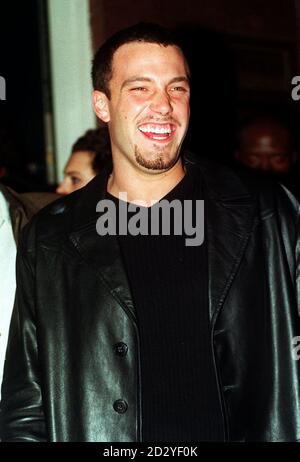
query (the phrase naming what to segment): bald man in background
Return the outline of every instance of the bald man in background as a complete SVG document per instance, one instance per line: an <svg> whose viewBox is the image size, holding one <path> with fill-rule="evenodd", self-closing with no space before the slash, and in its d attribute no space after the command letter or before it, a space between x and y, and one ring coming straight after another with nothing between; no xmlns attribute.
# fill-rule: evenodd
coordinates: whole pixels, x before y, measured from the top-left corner
<svg viewBox="0 0 300 462"><path fill-rule="evenodd" d="M238 136L238 146L235 155L236 160L244 166L267 176L272 176L277 180L283 183L295 193L300 194L297 190L297 180L294 176L294 167L297 163L298 155L294 145L294 141L291 129L283 121L269 116L258 117L243 125Z"/></svg>

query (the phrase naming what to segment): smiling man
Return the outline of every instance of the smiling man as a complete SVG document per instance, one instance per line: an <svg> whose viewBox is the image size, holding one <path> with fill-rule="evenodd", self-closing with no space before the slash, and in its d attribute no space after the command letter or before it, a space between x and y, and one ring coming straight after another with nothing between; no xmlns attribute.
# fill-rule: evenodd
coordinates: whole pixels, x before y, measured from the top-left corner
<svg viewBox="0 0 300 462"><path fill-rule="evenodd" d="M176 45L163 46L162 44L133 41L121 46L115 51L111 65L111 79L107 88L102 74L101 63L103 51L101 48L95 58L93 75L95 88L93 100L96 114L103 121L108 123L114 159L114 168L108 183L108 191L115 195L120 191L128 191L130 202L132 193L139 191L140 200L160 199L184 177L183 163L180 157L180 148L188 127L189 117L189 99L190 93L188 71L188 66L180 49ZM138 189L137 181L141 184L141 190Z"/></svg>
<svg viewBox="0 0 300 462"><path fill-rule="evenodd" d="M55 441L150 442L233 441L295 441L300 439L299 368L293 349L300 334L298 308L299 278L298 204L290 193L277 185L258 185L226 168L182 152L182 145L189 123L189 68L181 49L169 31L154 24L140 24L119 32L102 45L93 62L93 105L98 118L109 126L113 164L82 189L58 201L37 216L24 234L18 256L17 292L8 348L2 393L2 436L5 441ZM205 237L195 246L186 245L186 228L178 233L178 219L194 223L203 200ZM98 233L99 216L109 204L116 212L115 232ZM157 208L156 223L151 221Z"/></svg>

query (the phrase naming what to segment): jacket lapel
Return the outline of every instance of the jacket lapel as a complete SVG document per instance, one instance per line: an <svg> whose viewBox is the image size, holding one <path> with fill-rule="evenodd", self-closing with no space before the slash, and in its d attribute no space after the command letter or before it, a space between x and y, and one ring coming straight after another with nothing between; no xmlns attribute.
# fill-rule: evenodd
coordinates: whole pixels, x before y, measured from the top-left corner
<svg viewBox="0 0 300 462"><path fill-rule="evenodd" d="M230 170L216 165L208 166L200 164L204 192L205 214L205 224L208 253L208 291L210 320L214 323L237 273L240 264L255 222L254 220L256 208L256 197L239 179L239 177Z"/></svg>
<svg viewBox="0 0 300 462"><path fill-rule="evenodd" d="M253 208L241 198L235 204L227 202L215 202L209 197L205 202L207 210L208 261L209 280L209 305L210 319L217 315L225 300L227 293L230 288L238 269L251 233L253 221L251 212Z"/></svg>
<svg viewBox="0 0 300 462"><path fill-rule="evenodd" d="M96 230L96 222L100 215L96 211L96 205L100 200L105 198L108 170L96 177L82 190L75 216L73 231L69 236L72 243L85 261L92 267L105 285L111 294L135 321L136 315L127 277L121 256L118 240L116 236L99 236Z"/></svg>

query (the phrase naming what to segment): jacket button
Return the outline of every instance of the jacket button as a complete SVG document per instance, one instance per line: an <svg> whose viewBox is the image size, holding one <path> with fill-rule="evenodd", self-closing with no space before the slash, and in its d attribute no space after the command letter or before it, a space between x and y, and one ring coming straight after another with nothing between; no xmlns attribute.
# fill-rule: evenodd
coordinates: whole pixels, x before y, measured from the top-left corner
<svg viewBox="0 0 300 462"><path fill-rule="evenodd" d="M118 343L114 345L115 352L117 356L123 357L127 354L128 348L128 347L125 343L121 342Z"/></svg>
<svg viewBox="0 0 300 462"><path fill-rule="evenodd" d="M122 400L116 400L113 405L114 410L118 413L120 414L124 414L127 410L128 409L128 405L127 405L126 401Z"/></svg>

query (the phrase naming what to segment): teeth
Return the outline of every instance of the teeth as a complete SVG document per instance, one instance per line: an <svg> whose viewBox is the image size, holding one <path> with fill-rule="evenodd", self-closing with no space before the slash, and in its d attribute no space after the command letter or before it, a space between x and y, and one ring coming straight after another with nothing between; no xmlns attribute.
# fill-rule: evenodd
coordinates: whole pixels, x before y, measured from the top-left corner
<svg viewBox="0 0 300 462"><path fill-rule="evenodd" d="M164 127L154 126L150 125L146 125L138 128L144 133L164 134L170 134L171 132L171 128L170 126Z"/></svg>

